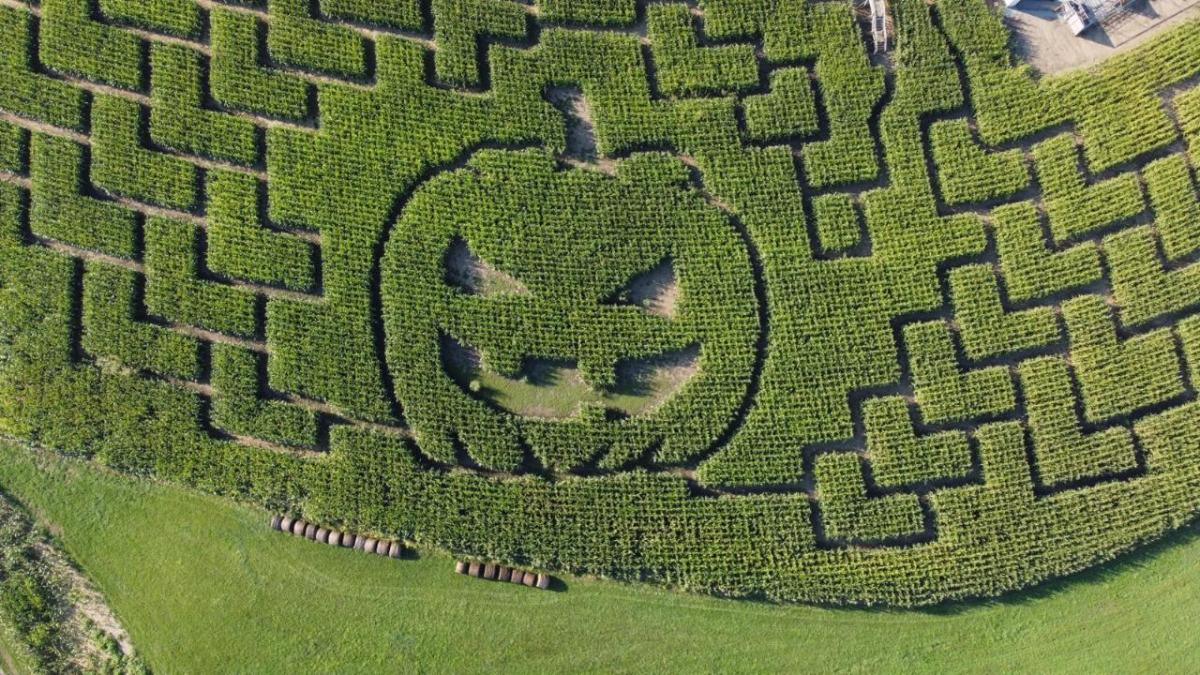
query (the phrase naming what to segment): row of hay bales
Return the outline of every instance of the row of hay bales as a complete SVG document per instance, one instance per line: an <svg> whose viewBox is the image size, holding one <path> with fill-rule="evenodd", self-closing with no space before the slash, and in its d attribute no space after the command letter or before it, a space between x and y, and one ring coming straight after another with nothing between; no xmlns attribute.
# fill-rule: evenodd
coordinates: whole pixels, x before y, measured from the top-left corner
<svg viewBox="0 0 1200 675"><path fill-rule="evenodd" d="M280 515L274 515L271 520L272 529L304 537L315 542L358 550L399 559L405 549L401 542L374 538L319 526L301 519Z"/></svg>
<svg viewBox="0 0 1200 675"><path fill-rule="evenodd" d="M468 562L460 560L455 562L455 573L490 580L519 584L544 590L548 589L552 581L552 576L545 574L531 572L491 563Z"/></svg>

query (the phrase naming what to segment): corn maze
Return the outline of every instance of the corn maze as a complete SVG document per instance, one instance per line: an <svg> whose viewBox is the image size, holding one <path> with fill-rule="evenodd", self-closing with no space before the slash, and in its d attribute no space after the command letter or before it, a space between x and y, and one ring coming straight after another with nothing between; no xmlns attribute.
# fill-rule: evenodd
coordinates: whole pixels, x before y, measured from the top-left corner
<svg viewBox="0 0 1200 675"><path fill-rule="evenodd" d="M698 5L624 0L98 0L0 1L0 431L125 470L244 499L317 523L514 565L660 583L716 594L826 603L916 605L999 594L1096 565L1191 521L1200 505L1200 201L1194 170L1200 150L1200 23L1188 23L1093 70L1040 79L1011 59L1006 28L981 0L891 1L894 48L876 56L851 3L796 0L702 0ZM475 374L455 375L452 361L519 383L535 360L552 360L595 395L562 414L499 406ZM674 389L650 403L623 409L610 402L631 368L673 362Z"/></svg>

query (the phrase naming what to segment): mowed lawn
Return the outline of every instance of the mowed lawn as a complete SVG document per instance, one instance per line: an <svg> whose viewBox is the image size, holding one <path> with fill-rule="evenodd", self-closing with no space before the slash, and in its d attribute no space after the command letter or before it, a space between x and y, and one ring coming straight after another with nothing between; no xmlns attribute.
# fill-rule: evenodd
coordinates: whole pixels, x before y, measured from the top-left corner
<svg viewBox="0 0 1200 675"><path fill-rule="evenodd" d="M1195 528L1107 570L1002 601L930 612L841 610L721 600L656 588L568 578L566 592L545 592L454 576L450 557L424 552L418 560L396 561L316 544L269 531L264 512L176 487L128 479L81 463L0 443L0 485L49 524L64 546L105 593L156 673L257 673L438 671L471 672L605 671L974 672L1183 672L1200 659L1200 539Z"/></svg>

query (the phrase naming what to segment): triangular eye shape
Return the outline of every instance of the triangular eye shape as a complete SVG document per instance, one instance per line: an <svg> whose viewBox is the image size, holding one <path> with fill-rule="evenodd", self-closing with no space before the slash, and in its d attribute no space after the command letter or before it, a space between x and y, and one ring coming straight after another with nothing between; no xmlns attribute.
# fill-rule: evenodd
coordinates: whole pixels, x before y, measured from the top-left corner
<svg viewBox="0 0 1200 675"><path fill-rule="evenodd" d="M467 294L483 296L510 295L527 295L531 292L523 283L510 275L497 269L474 254L463 238L455 236L445 252L444 261L445 282Z"/></svg>
<svg viewBox="0 0 1200 675"><path fill-rule="evenodd" d="M632 305L640 307L650 314L670 319L676 316L681 289L678 282L672 259L668 256L652 268L634 276L620 289L604 302L607 304L615 304Z"/></svg>

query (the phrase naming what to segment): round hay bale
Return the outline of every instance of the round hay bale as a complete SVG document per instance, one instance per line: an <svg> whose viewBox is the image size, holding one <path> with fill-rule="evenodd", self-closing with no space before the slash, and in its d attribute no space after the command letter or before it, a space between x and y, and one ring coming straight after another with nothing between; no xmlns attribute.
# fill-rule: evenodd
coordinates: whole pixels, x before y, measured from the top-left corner
<svg viewBox="0 0 1200 675"><path fill-rule="evenodd" d="M375 553L385 557L390 555L390 547L395 542L381 540L377 542Z"/></svg>
<svg viewBox="0 0 1200 675"><path fill-rule="evenodd" d="M308 523L302 519L299 519L294 522L291 530L293 535L299 536L303 536Z"/></svg>
<svg viewBox="0 0 1200 675"><path fill-rule="evenodd" d="M271 529L277 531L281 528L282 517L279 514L273 515L270 521L270 525Z"/></svg>
<svg viewBox="0 0 1200 675"><path fill-rule="evenodd" d="M404 549L403 545L398 541L394 541L389 544L388 556L392 558L397 559L401 557Z"/></svg>
<svg viewBox="0 0 1200 675"><path fill-rule="evenodd" d="M522 570L516 569L515 568L511 570L510 582L515 584L519 584L523 583L523 578L524 574Z"/></svg>
<svg viewBox="0 0 1200 675"><path fill-rule="evenodd" d="M280 530L287 533L290 533L295 520L289 516L284 516L281 520L280 526Z"/></svg>
<svg viewBox="0 0 1200 675"><path fill-rule="evenodd" d="M354 539L353 548L360 551L364 549L367 538L361 535L354 535Z"/></svg>
<svg viewBox="0 0 1200 675"><path fill-rule="evenodd" d="M525 586L530 587L535 587L537 580L537 575L531 572L524 572L523 577L523 582Z"/></svg>
<svg viewBox="0 0 1200 675"><path fill-rule="evenodd" d="M343 547L352 547L354 539L353 535L347 532L341 532L340 538L339 545Z"/></svg>
<svg viewBox="0 0 1200 675"><path fill-rule="evenodd" d="M475 577L479 577L482 570L482 566L477 562L470 562L468 568L468 572L469 576Z"/></svg>
<svg viewBox="0 0 1200 675"><path fill-rule="evenodd" d="M550 575L540 573L536 575L536 586L538 589L545 590L549 588L552 579Z"/></svg>
<svg viewBox="0 0 1200 675"><path fill-rule="evenodd" d="M367 553L374 553L378 542L375 538L368 537L364 545L363 550Z"/></svg>
<svg viewBox="0 0 1200 675"><path fill-rule="evenodd" d="M459 560L455 562L455 574L467 574L467 563L463 561Z"/></svg>
<svg viewBox="0 0 1200 675"><path fill-rule="evenodd" d="M333 546L340 546L341 542L342 532L332 529L327 532L327 538L326 543Z"/></svg>
<svg viewBox="0 0 1200 675"><path fill-rule="evenodd" d="M312 523L308 523L305 528L304 533L305 538L311 540L315 540L318 526Z"/></svg>
<svg viewBox="0 0 1200 675"><path fill-rule="evenodd" d="M490 580L495 579L496 575L496 566L492 563L488 563L483 566L482 578Z"/></svg>
<svg viewBox="0 0 1200 675"><path fill-rule="evenodd" d="M512 571L511 569L502 565L498 567L496 579L497 581L506 582L510 581L511 577Z"/></svg>
<svg viewBox="0 0 1200 675"><path fill-rule="evenodd" d="M315 541L319 543L326 543L327 537L329 532L326 528L322 527L318 527L315 534Z"/></svg>

